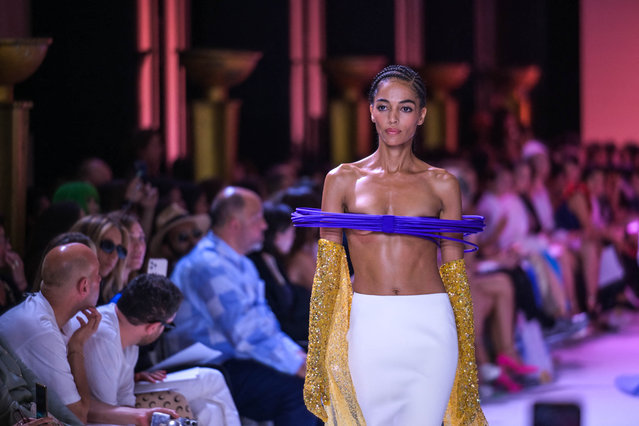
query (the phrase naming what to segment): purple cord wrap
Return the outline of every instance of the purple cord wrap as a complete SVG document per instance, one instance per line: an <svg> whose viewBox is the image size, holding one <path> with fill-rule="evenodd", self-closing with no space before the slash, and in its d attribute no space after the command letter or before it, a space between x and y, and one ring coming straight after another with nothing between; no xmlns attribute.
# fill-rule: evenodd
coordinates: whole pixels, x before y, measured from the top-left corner
<svg viewBox="0 0 639 426"><path fill-rule="evenodd" d="M458 238L440 235L440 233L462 233L464 236L481 232L485 227L484 217L474 215L464 215L461 220L451 220L435 218L385 215L376 215L352 213L333 213L325 212L315 208L298 208L291 214L293 225L297 227L322 227L354 229L377 232L403 234L429 239L439 245L438 239L443 239L460 242L472 247L463 251L468 252L476 251L479 247L475 244Z"/></svg>

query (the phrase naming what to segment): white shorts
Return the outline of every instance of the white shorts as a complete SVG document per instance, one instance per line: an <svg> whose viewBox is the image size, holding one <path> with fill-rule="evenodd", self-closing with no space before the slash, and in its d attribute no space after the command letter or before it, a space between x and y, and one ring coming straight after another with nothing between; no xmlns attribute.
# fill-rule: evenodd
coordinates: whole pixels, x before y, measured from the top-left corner
<svg viewBox="0 0 639 426"><path fill-rule="evenodd" d="M457 365L458 351L457 333L453 311L447 293L401 296L385 296L354 293L352 303L348 336L348 358L350 371L358 402L368 426L402 426L441 425L453 385Z"/></svg>

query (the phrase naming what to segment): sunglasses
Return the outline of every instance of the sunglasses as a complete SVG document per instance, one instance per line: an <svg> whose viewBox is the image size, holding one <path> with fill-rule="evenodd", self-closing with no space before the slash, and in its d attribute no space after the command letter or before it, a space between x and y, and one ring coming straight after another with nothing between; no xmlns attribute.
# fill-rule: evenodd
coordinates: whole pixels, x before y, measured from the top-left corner
<svg viewBox="0 0 639 426"><path fill-rule="evenodd" d="M119 259L125 259L127 255L127 249L123 246L121 244L116 246L112 240L105 239L100 242L99 246L101 250L107 254L111 254L115 249Z"/></svg>
<svg viewBox="0 0 639 426"><path fill-rule="evenodd" d="M186 232L180 232L177 236L177 241L181 243L187 242L188 241L192 238L197 239L199 239L203 234L201 230L197 228L194 228L190 233L185 231Z"/></svg>
<svg viewBox="0 0 639 426"><path fill-rule="evenodd" d="M164 327L164 331L169 331L175 328L176 326L174 322L172 322L168 323L164 321L159 321Z"/></svg>

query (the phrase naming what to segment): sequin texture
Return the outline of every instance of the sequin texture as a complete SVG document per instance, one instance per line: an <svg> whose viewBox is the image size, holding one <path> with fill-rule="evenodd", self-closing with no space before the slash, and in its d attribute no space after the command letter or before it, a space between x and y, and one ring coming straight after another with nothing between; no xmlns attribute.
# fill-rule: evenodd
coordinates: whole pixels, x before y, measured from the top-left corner
<svg viewBox="0 0 639 426"><path fill-rule="evenodd" d="M349 325L352 290L344 248L339 244L320 238L317 265L312 292L306 381L304 388L304 398L308 409L329 425L350 426L362 426L366 424L357 400L348 365L348 345L346 337ZM464 261L462 259L441 265L440 273L453 308L458 331L459 357L455 381L444 419L444 425L466 425L479 426L487 424L479 403L478 394L477 371L474 352L473 312Z"/></svg>
<svg viewBox="0 0 639 426"><path fill-rule="evenodd" d="M460 259L443 264L440 268L440 273L445 289L449 296L455 317L458 335L459 354L457 370L454 384L444 420L445 425L488 425L480 406L476 362L475 358L473 308L469 285L464 260Z"/></svg>
<svg viewBox="0 0 639 426"><path fill-rule="evenodd" d="M348 366L348 347L346 336L349 326L350 311L352 292L345 251L342 245L320 238L318 248L317 267L314 280L311 298L309 329L309 344L306 379L304 387L304 399L309 410L329 425L345 425L364 426L365 422L357 401Z"/></svg>

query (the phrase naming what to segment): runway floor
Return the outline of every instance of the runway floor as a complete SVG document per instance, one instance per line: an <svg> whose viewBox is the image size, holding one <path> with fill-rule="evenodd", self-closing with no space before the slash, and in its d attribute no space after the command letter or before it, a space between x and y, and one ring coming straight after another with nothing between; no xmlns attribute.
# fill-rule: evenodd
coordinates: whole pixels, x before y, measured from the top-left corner
<svg viewBox="0 0 639 426"><path fill-rule="evenodd" d="M564 344L552 351L555 368L555 379L550 383L527 388L519 393L494 396L481 403L490 426L533 426L533 405L537 402L565 402L578 404L581 412L581 426L639 426L639 398L622 392L614 384L615 378L621 375L635 374L639 377L639 314L624 314L620 330L616 332L597 333L574 342ZM543 426L555 426L546 422ZM568 426L560 422L561 426Z"/></svg>

